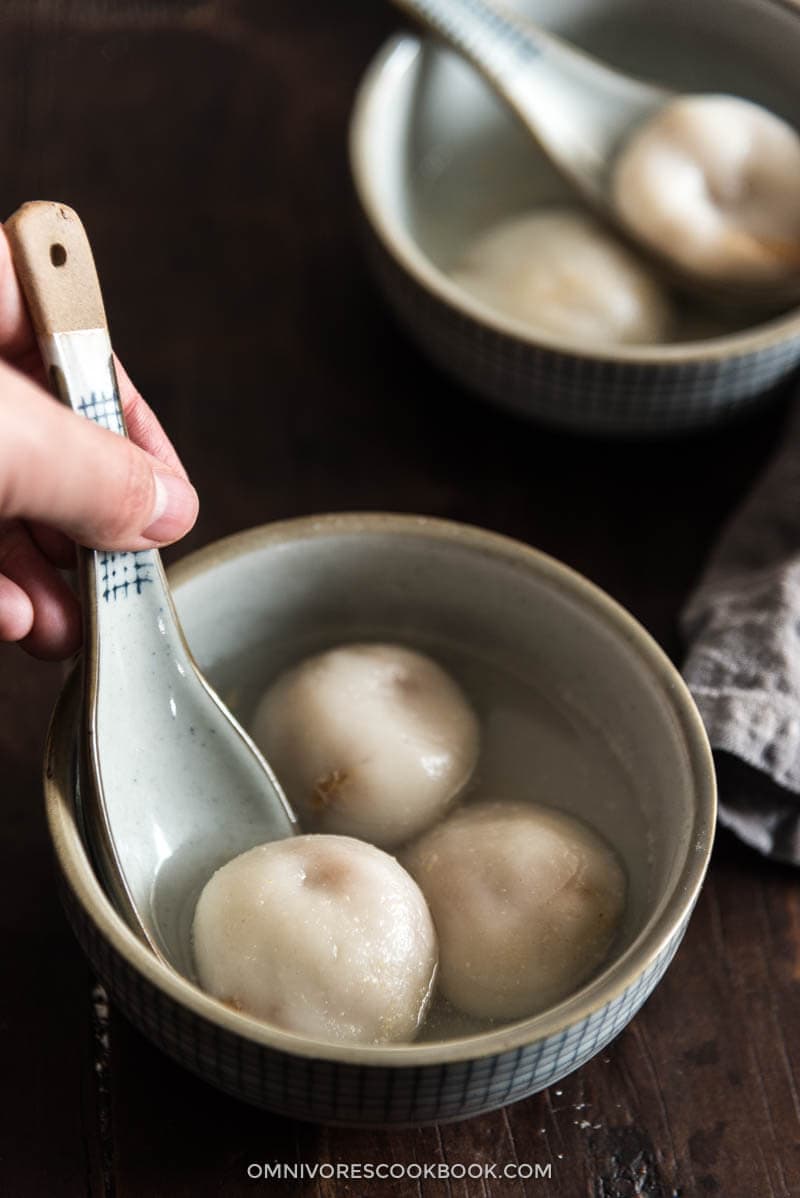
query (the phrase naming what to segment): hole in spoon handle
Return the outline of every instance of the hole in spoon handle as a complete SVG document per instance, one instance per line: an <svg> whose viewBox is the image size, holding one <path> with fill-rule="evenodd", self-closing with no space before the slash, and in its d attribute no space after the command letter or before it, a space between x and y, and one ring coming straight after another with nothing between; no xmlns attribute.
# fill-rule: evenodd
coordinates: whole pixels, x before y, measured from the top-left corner
<svg viewBox="0 0 800 1198"><path fill-rule="evenodd" d="M72 209L62 204L48 201L35 201L24 204L4 223L14 265L36 333L39 337L88 329L106 328L106 316L91 248L81 221Z"/></svg>

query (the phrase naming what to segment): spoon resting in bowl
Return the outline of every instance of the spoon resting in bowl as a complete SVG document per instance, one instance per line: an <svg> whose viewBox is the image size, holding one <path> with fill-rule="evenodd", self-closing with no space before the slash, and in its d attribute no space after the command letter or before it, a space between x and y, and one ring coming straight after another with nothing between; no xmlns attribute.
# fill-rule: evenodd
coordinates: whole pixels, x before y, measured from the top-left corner
<svg viewBox="0 0 800 1198"><path fill-rule="evenodd" d="M734 96L681 95L611 68L544 30L520 14L493 6L488 0L392 0L396 7L420 21L476 67L498 96L509 105L556 168L597 214L649 257L665 280L724 306L779 310L800 300L800 137L786 122L756 104Z"/></svg>
<svg viewBox="0 0 800 1198"><path fill-rule="evenodd" d="M266 761L200 673L185 642L157 551L108 552L80 549L79 560L84 621L81 798L85 834L100 875L120 914L160 958L190 978L194 974L188 930L198 894L215 869L246 848L295 833L294 815ZM71 209L52 202L24 204L4 226L53 391L76 412L121 435L126 434L103 303L89 243L80 220Z"/></svg>

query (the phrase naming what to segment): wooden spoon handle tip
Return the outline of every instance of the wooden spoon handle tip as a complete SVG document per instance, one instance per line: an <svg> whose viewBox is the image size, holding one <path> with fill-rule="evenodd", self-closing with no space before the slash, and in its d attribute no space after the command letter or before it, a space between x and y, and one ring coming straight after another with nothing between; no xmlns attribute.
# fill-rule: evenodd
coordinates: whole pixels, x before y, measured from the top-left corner
<svg viewBox="0 0 800 1198"><path fill-rule="evenodd" d="M48 201L34 201L22 205L5 223L4 228L10 245L14 266L38 337L106 327L105 311L90 244L80 219L72 209L62 204Z"/></svg>

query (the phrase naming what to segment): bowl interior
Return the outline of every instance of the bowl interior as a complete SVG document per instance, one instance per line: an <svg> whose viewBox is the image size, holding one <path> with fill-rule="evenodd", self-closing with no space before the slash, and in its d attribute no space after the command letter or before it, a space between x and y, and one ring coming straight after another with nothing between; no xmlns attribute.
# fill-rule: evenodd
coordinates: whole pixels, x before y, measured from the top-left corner
<svg viewBox="0 0 800 1198"><path fill-rule="evenodd" d="M500 538L436 521L353 516L259 530L189 559L172 573L176 603L189 642L202 670L247 727L260 693L282 669L311 652L344 641L380 638L428 650L460 680L476 707L483 725L483 747L472 797L525 797L561 808L586 820L616 848L628 872L629 892L626 914L605 973L660 925L673 932L686 911L678 909L703 871L711 837L713 793L702 730L687 695L663 655L631 618L588 583L544 557ZM163 934L183 940L197 895L174 907L174 927ZM475 1029L464 1023L448 1025L447 1034L466 1034ZM174 872L168 864L156 885L174 885ZM427 1033L435 1038L443 1028L434 1019Z"/></svg>
<svg viewBox="0 0 800 1198"><path fill-rule="evenodd" d="M362 153L372 219L406 255L421 255L425 266L475 315L488 310L445 277L472 236L501 218L538 205L575 200L573 194L513 117L474 70L454 54L427 40L420 50L413 39L405 39L375 77L368 118L364 123ZM796 63L800 45L800 10L780 0L702 0L601 0L518 0L513 6L615 67L685 92L729 92L760 102L800 128L800 97L796 85ZM712 338L754 325L742 313L721 315L684 305L676 341ZM530 337L534 331L505 315L494 314L493 322Z"/></svg>

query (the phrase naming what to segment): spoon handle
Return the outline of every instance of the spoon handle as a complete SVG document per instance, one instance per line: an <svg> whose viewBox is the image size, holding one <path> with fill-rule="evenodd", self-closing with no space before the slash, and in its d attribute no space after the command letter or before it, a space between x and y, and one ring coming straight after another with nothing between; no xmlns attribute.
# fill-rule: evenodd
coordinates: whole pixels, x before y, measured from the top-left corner
<svg viewBox="0 0 800 1198"><path fill-rule="evenodd" d="M127 436L101 291L88 238L77 213L62 204L39 201L24 204L5 224L15 266L54 393L79 414L120 435ZM155 549L131 552L85 551L80 555L88 656L92 656L102 628L118 623L120 602L142 594L146 587L159 607L167 602L160 558Z"/></svg>

